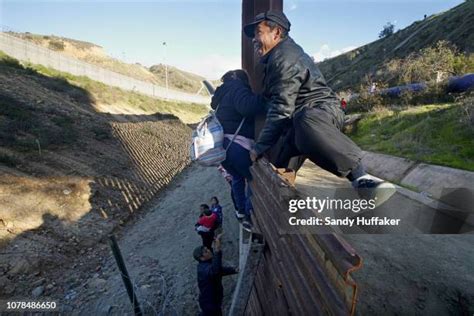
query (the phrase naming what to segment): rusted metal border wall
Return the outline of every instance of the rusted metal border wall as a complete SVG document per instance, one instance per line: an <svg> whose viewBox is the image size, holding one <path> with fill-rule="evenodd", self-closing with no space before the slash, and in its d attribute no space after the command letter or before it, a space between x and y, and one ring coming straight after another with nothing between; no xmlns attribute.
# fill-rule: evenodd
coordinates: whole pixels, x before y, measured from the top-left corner
<svg viewBox="0 0 474 316"><path fill-rule="evenodd" d="M246 37L242 32L241 42L242 46L241 55L242 53L242 68L248 72L253 90L260 93L263 74L263 69L259 64L258 60L254 54L252 40ZM283 7L283 0L242 0L242 26L246 25L254 20L255 15L271 9L272 10L282 11Z"/></svg>
<svg viewBox="0 0 474 316"><path fill-rule="evenodd" d="M361 259L350 246L340 237L334 234L317 235L313 234L288 234L283 231L284 224L288 219L288 200L300 197L295 188L277 174L273 166L263 159L252 167L251 171L254 178L251 185L253 192L252 200L254 207L253 219L257 230L263 234L267 245L257 271L252 292L246 307L245 315L350 315L354 313L357 294L357 286L349 273L361 267Z"/></svg>
<svg viewBox="0 0 474 316"><path fill-rule="evenodd" d="M248 72L252 88L254 92L261 92L263 75L263 67L259 62L257 57L255 56L253 47L252 40L246 37L242 31L241 40L242 48L241 52L242 58L242 68ZM272 10L283 11L283 0L242 0L242 29L243 31L243 26L253 21L255 16L256 15L271 9ZM256 126L257 136L263 125L265 118L264 116L256 117Z"/></svg>

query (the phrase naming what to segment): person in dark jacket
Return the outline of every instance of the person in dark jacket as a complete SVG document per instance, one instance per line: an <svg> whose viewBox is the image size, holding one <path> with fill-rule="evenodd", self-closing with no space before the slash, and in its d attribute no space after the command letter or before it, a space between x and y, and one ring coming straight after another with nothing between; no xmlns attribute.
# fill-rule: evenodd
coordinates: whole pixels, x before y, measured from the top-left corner
<svg viewBox="0 0 474 316"><path fill-rule="evenodd" d="M306 157L319 166L336 175L348 178L364 198L377 198L377 204L381 204L396 191L393 185L375 180L366 173L361 162L362 153L359 147L342 132L344 116L336 95L327 84L321 72L308 54L288 35L291 24L282 12L269 11L256 15L254 22L244 26L244 33L253 40L255 50L264 66L263 96L268 105L266 120L251 154L251 158L255 161L276 144L280 137L284 136L284 144L274 162L279 167L288 167L291 158L297 156ZM299 162L295 169L301 166L304 159Z"/></svg>
<svg viewBox="0 0 474 316"><path fill-rule="evenodd" d="M199 262L197 268L198 287L200 292L199 297L199 303L201 310L201 316L218 316L222 315L222 306L223 294L222 277L224 276L238 273L238 269L222 266L222 256L220 235L216 237L214 244L214 253L209 249L203 246L200 246L194 249L193 257Z"/></svg>
<svg viewBox="0 0 474 316"><path fill-rule="evenodd" d="M195 229L202 238L203 246L212 249L212 243L214 239L216 226L218 219L218 215L212 212L207 204L201 204L200 209L201 213L197 222L195 225Z"/></svg>
<svg viewBox="0 0 474 316"><path fill-rule="evenodd" d="M224 83L217 88L211 102L211 107L216 110L216 115L224 130L224 148L230 147L227 150L226 160L222 162L222 166L229 172L232 177L232 190L238 209L236 213L237 218L242 221L243 227L250 231L252 226L250 217L252 208L253 208L250 200L251 192L248 182L252 180L249 169L252 164L249 153L254 144L255 134L255 126L254 119L256 115L265 111L265 105L263 97L253 93L250 87L247 73L243 70L234 70L226 73L220 80ZM233 137L237 131L236 138Z"/></svg>
<svg viewBox="0 0 474 316"><path fill-rule="evenodd" d="M211 205L210 207L211 211L217 215L217 221L215 230L217 231L217 229L222 230L223 218L222 206L219 203L219 201L217 197L215 196L211 198L210 203L211 201Z"/></svg>

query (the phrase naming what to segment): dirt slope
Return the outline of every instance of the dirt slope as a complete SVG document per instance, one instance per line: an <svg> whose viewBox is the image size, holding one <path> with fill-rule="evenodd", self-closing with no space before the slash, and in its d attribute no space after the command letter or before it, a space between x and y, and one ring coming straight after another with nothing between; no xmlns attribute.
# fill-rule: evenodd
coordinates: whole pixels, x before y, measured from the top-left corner
<svg viewBox="0 0 474 316"><path fill-rule="evenodd" d="M220 199L224 216L223 258L226 265L233 266L238 265L238 225L233 213L233 208L228 189L228 185L215 168L205 168L194 165L187 169L174 180L149 211L125 229L119 243L135 286L137 296L144 309L151 314L160 312L164 315L195 315L200 311L197 302L198 294L196 274L196 262L192 257L192 250L202 242L193 228L199 212L199 204L206 203L214 195ZM116 315L132 312L123 283L111 253L107 248L105 252L106 257L101 265L102 269L97 273L91 273L75 286L68 289L62 301L66 310L83 315L109 313ZM236 276L224 278L225 295L224 302L226 306L230 303L232 292L235 285Z"/></svg>
<svg viewBox="0 0 474 316"><path fill-rule="evenodd" d="M63 295L65 289L81 279L81 272L100 270L101 254L101 242L107 235L125 223L157 196L158 192L189 164L187 143L191 132L189 127L170 114L110 114L98 112L93 95L82 88L71 85L67 81L42 75L33 70L2 62L0 68L0 250L0 297L57 297Z"/></svg>

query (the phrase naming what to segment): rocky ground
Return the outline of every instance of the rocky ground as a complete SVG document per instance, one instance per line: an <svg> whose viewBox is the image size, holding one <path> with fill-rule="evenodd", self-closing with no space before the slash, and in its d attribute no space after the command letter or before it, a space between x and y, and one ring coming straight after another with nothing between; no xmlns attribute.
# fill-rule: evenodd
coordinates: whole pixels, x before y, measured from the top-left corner
<svg viewBox="0 0 474 316"><path fill-rule="evenodd" d="M137 114L132 111L107 113L107 108L98 108L93 96L87 91L63 80L42 75L32 70L0 62L0 299L22 298L27 299L61 298L90 275L101 271L108 251L107 237L110 232L120 232L127 223L134 220L143 211L155 205L158 194L189 164L188 147L191 129L176 117L168 114Z"/></svg>
<svg viewBox="0 0 474 316"><path fill-rule="evenodd" d="M192 256L192 250L202 242L194 230L194 224L199 213L199 204L207 203L211 196L218 196L224 209L224 229L223 246L224 260L227 265L236 266L238 262L238 225L233 215L233 208L228 189L227 184L215 168L207 168L192 166L178 176L150 209L123 230L118 242L134 285L138 300L148 315L196 315L199 311L197 296L196 263ZM99 271L92 271L78 283L67 290L61 300L64 310L83 315L98 314L130 314L132 310L120 275L110 250L104 249L104 257ZM236 277L225 278L225 304L229 304Z"/></svg>

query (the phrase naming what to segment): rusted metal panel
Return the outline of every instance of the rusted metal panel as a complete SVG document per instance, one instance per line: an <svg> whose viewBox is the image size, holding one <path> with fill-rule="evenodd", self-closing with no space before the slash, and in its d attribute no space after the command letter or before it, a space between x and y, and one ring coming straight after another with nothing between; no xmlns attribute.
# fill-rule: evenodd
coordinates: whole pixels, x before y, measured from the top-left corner
<svg viewBox="0 0 474 316"><path fill-rule="evenodd" d="M253 195L255 228L264 235L267 245L264 254L264 258L257 272L251 297L246 310L246 315L349 315L354 313L357 294L357 287L349 273L361 267L361 259L350 245L339 236L334 234L288 234L283 228L288 219L288 200L294 198L299 198L298 192L288 181L280 177L273 166L263 158L250 169L254 178L251 184Z"/></svg>
<svg viewBox="0 0 474 316"><path fill-rule="evenodd" d="M241 43L242 69L245 69L249 75L252 88L254 92L261 92L262 90L264 67L259 61L259 57L255 55L253 47L252 40L246 37L242 30L241 37ZM247 24L253 21L256 15L271 9L271 10L282 11L283 9L283 0L242 0L242 27ZM262 128L265 120L265 115L260 115L255 120L255 124L256 136Z"/></svg>
<svg viewBox="0 0 474 316"><path fill-rule="evenodd" d="M265 255L266 258L262 261L257 272L257 273L254 285L254 291L249 300L253 302L253 306L249 306L247 309L247 314L258 315L289 315L289 307L283 292L281 282L279 279L272 277L276 274L274 271L273 261L271 259L271 255L268 251ZM257 287L259 289L267 289L264 291L256 291Z"/></svg>
<svg viewBox="0 0 474 316"><path fill-rule="evenodd" d="M246 70L249 74L252 87L254 91L259 92L261 91L263 73L263 69L259 64L257 55L255 57L252 40L246 37L242 31L241 40L242 48L241 52L242 56L242 68ZM242 0L242 26L252 22L257 14L270 10L277 10L282 11L283 7L283 0Z"/></svg>

